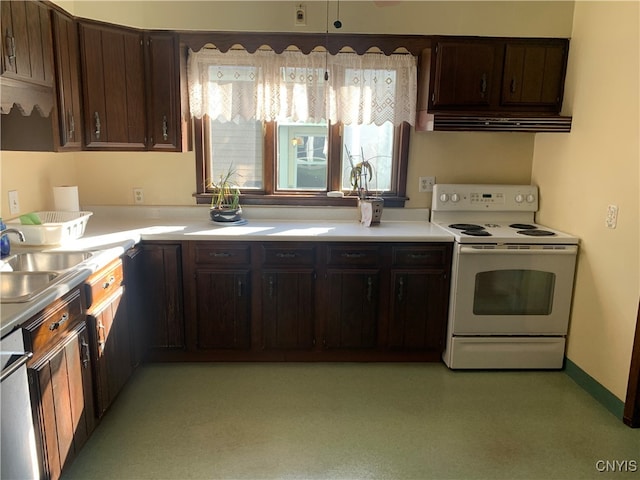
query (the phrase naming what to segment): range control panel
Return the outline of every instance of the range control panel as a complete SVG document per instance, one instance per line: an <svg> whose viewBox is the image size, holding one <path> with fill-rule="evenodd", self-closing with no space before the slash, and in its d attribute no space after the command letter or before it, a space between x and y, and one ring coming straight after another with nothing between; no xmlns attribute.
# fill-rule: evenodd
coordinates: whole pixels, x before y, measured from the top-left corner
<svg viewBox="0 0 640 480"><path fill-rule="evenodd" d="M538 188L534 185L489 185L467 184L436 184L433 190L431 210L438 211L517 211L534 212L538 210Z"/></svg>

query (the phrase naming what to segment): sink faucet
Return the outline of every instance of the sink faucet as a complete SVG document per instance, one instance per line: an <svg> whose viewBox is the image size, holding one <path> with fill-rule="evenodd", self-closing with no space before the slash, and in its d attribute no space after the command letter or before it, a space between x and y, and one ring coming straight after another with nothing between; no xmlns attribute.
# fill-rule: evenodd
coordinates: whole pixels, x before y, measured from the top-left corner
<svg viewBox="0 0 640 480"><path fill-rule="evenodd" d="M25 237L22 231L19 230L15 228L5 228L0 231L0 235L3 236L8 233L13 233L17 234L20 242L25 242Z"/></svg>

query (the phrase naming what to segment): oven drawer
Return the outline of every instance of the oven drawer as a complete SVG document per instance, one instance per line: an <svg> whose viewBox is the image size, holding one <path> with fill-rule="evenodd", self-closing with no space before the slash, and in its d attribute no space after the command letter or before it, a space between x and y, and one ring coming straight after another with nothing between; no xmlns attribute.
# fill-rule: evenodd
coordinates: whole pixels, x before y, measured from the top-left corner
<svg viewBox="0 0 640 480"><path fill-rule="evenodd" d="M559 369L563 368L565 346L565 337L452 337L443 356L444 363L451 369Z"/></svg>

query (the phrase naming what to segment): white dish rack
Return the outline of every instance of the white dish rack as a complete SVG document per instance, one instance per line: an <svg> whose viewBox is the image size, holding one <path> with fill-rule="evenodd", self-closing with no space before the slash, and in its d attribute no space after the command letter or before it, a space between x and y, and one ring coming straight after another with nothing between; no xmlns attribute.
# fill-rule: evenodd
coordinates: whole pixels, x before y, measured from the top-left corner
<svg viewBox="0 0 640 480"><path fill-rule="evenodd" d="M93 212L83 211L78 212L60 211L43 211L35 212L43 223L40 225L22 225L19 218L6 221L7 227L12 227L22 231L25 237L25 242L19 243L26 246L47 245L58 245L70 240L74 240L83 236L89 219Z"/></svg>

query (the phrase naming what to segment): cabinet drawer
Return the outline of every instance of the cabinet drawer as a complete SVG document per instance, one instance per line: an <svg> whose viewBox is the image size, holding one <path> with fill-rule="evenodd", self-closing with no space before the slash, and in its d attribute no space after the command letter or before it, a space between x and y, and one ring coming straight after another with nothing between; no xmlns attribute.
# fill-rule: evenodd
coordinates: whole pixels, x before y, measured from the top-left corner
<svg viewBox="0 0 640 480"><path fill-rule="evenodd" d="M206 244L194 244L194 258L196 263L201 264L233 265L246 264L250 264L250 245L245 245L223 244L225 243L215 244L210 243Z"/></svg>
<svg viewBox="0 0 640 480"><path fill-rule="evenodd" d="M380 247L376 245L356 244L351 245L327 245L327 264L332 265L347 265L370 266L376 266L380 261Z"/></svg>
<svg viewBox="0 0 640 480"><path fill-rule="evenodd" d="M393 266L412 266L421 267L430 266L439 267L447 264L448 252L447 248L442 246L434 246L430 247L424 246L394 246L392 249L392 256Z"/></svg>
<svg viewBox="0 0 640 480"><path fill-rule="evenodd" d="M280 266L286 265L307 266L312 266L315 264L316 252L316 247L311 245L303 247L299 246L275 245L262 245L262 258L264 264Z"/></svg>
<svg viewBox="0 0 640 480"><path fill-rule="evenodd" d="M30 319L27 323L23 325L25 340L25 348L33 352L35 358L45 352L49 346L61 339L66 332L82 317L82 304L81 299L80 290L78 287L54 302Z"/></svg>
<svg viewBox="0 0 640 480"><path fill-rule="evenodd" d="M90 276L85 284L86 304L87 309L93 307L112 295L116 292L123 282L123 268L121 259L117 259L106 267Z"/></svg>

